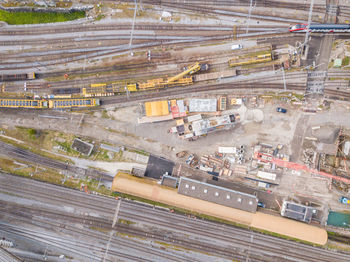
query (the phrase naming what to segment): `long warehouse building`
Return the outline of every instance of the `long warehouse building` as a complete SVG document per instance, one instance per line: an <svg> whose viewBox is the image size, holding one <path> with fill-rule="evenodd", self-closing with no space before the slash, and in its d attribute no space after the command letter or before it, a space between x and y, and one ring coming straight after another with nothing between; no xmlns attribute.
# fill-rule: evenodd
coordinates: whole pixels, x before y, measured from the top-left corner
<svg viewBox="0 0 350 262"><path fill-rule="evenodd" d="M181 177L179 182L178 193L184 195L200 199L222 205L246 211L254 213L257 211L258 200L256 196L236 191L222 187L217 186L195 180L184 177Z"/></svg>

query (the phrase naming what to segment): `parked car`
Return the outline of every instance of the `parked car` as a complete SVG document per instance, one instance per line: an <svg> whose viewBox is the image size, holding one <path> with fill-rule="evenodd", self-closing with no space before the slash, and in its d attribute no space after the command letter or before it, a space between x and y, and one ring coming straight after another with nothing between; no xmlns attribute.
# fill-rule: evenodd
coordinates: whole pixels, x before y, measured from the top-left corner
<svg viewBox="0 0 350 262"><path fill-rule="evenodd" d="M231 50L238 50L243 48L243 45L241 44L235 44L231 46Z"/></svg>
<svg viewBox="0 0 350 262"><path fill-rule="evenodd" d="M263 208L267 207L266 206L264 203L260 202L258 202L258 206Z"/></svg>
<svg viewBox="0 0 350 262"><path fill-rule="evenodd" d="M287 111L287 109L279 107L278 107L276 111L282 113L286 113Z"/></svg>

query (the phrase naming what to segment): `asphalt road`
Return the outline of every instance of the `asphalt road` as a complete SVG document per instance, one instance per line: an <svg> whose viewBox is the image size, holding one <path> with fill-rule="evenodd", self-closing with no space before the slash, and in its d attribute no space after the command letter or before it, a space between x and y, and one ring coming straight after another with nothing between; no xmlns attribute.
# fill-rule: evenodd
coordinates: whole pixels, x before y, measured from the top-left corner
<svg viewBox="0 0 350 262"><path fill-rule="evenodd" d="M0 220L6 223L6 231L0 226L0 234L13 236L22 232L22 238L28 238L32 225L42 226L43 221L49 221L44 217L50 217L50 227L46 224L45 228L52 234L57 234L57 227L66 234L70 233L79 236L79 244L72 243L69 247L60 249L62 253L66 252L77 255L81 254L84 241L91 246L94 241L105 244L113 229L120 234L125 234L140 237L146 241L151 241L149 245L154 248L155 243L164 243L168 252L174 245L178 249L185 248L189 250L196 250L219 258L223 261L230 259L249 261L350 261L350 254L337 253L332 251L314 247L273 237L226 225L211 222L200 219L189 218L183 215L171 213L167 210L125 200L121 202L118 218L125 222L112 229L112 223L116 207L119 200L100 196L86 194L82 192L40 182L6 174L0 174L0 195L2 200ZM118 239L112 234L111 252L115 252ZM203 261L200 257L193 258L183 257L182 261ZM39 242L41 241L37 234L44 234L36 230L31 236L35 235ZM84 255L94 256L94 252L90 251ZM101 253L96 253L94 258L101 258ZM85 241L87 233L93 235ZM133 254L127 254L134 256L140 252L136 250ZM50 246L55 243L44 242ZM91 228L101 228L98 230L91 230Z"/></svg>

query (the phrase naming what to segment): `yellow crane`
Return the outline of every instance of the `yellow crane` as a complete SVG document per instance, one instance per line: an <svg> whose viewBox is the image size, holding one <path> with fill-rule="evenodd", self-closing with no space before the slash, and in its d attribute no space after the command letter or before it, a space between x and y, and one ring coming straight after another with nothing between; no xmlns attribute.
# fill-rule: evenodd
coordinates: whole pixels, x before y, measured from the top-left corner
<svg viewBox="0 0 350 262"><path fill-rule="evenodd" d="M210 65L204 64L200 64L197 62L187 68L182 72L172 77L164 79L165 78L152 79L142 82L127 84L126 87L120 87L120 84L109 84L103 83L93 84L88 88L83 88L82 93L84 97L103 96L107 96L112 95L115 93L124 92L126 91L131 92L154 89L163 88L171 86L182 86L189 85L193 83L193 79L191 75L201 70L208 70ZM189 74L191 76L185 76Z"/></svg>
<svg viewBox="0 0 350 262"><path fill-rule="evenodd" d="M186 75L188 74L191 75L197 72L201 69L201 65L197 62L196 63L188 67L186 70L179 74L170 78L168 78L166 82L168 83L168 84L176 81L182 78Z"/></svg>

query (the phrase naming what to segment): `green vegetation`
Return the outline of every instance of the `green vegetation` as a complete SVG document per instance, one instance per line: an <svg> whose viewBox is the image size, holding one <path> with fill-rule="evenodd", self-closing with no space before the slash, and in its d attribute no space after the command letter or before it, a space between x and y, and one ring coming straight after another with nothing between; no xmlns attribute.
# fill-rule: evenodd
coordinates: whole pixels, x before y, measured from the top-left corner
<svg viewBox="0 0 350 262"><path fill-rule="evenodd" d="M131 152L132 152L142 155L147 156L151 155L149 153L142 150L130 149L129 147L127 150Z"/></svg>
<svg viewBox="0 0 350 262"><path fill-rule="evenodd" d="M350 57L346 56L342 61L342 66L346 66L349 65L350 59Z"/></svg>
<svg viewBox="0 0 350 262"><path fill-rule="evenodd" d="M329 249L333 249L338 250L345 251L349 252L350 250L350 246L348 246L337 244L337 242L329 243L331 242L327 243L326 247Z"/></svg>
<svg viewBox="0 0 350 262"><path fill-rule="evenodd" d="M105 108L102 112L102 116L100 117L108 119L109 117L108 113L106 109Z"/></svg>
<svg viewBox="0 0 350 262"><path fill-rule="evenodd" d="M67 141L63 142L55 141L55 143L56 143L60 146L62 150L68 153L68 154L79 155L79 153L73 149L71 148L71 144L68 142Z"/></svg>
<svg viewBox="0 0 350 262"><path fill-rule="evenodd" d="M8 173L19 175L19 176L30 177L37 180L44 181L55 184L61 184L61 182L64 177L64 175L60 174L55 170L52 169L39 167L29 163L27 163L23 161L16 161L5 158L0 158L0 170L1 170Z"/></svg>
<svg viewBox="0 0 350 262"><path fill-rule="evenodd" d="M43 12L8 12L0 9L0 21L3 21L11 25L22 24L32 24L47 23L62 22L69 21L85 17L85 11L77 11L66 13Z"/></svg>
<svg viewBox="0 0 350 262"><path fill-rule="evenodd" d="M118 223L121 224L129 225L136 224L136 222L131 221L123 219L118 219Z"/></svg>
<svg viewBox="0 0 350 262"><path fill-rule="evenodd" d="M64 1L60 0L60 2L56 2L56 7L61 8L69 8L74 4L70 1Z"/></svg>
<svg viewBox="0 0 350 262"><path fill-rule="evenodd" d="M4 142L15 146L20 148L28 150L39 155L43 156L60 161L65 162L67 162L73 164L74 162L69 159L59 156L55 155L45 151L43 151L38 147L39 148L34 148L29 146L4 137L0 137L0 140Z"/></svg>
<svg viewBox="0 0 350 262"><path fill-rule="evenodd" d="M99 14L96 18L96 19L94 20L99 21L105 17L105 15L101 14Z"/></svg>

